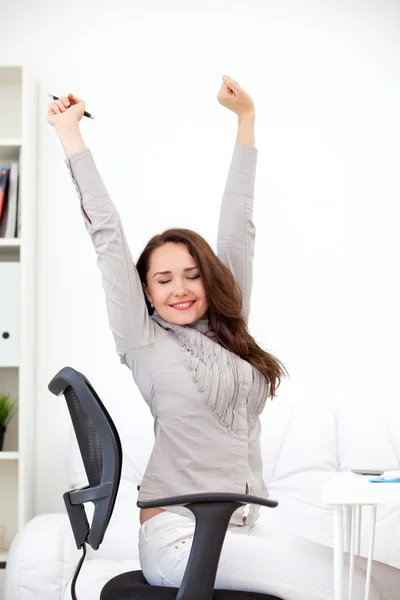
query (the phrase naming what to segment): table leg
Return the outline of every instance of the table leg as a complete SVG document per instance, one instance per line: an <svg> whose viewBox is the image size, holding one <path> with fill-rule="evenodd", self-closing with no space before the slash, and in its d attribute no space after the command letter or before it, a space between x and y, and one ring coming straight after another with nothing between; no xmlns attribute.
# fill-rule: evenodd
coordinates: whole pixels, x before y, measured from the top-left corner
<svg viewBox="0 0 400 600"><path fill-rule="evenodd" d="M362 505L356 505L356 512L357 532L357 548L354 552L358 555L360 555L361 541L361 531L362 511Z"/></svg>
<svg viewBox="0 0 400 600"><path fill-rule="evenodd" d="M353 504L351 507L351 522L350 545L350 551L349 574L349 583L348 600L352 600L353 573L354 571L354 558L355 536L356 513L358 506Z"/></svg>
<svg viewBox="0 0 400 600"><path fill-rule="evenodd" d="M352 519L352 505L343 505L344 516L344 520L343 524L344 528L344 538L343 536L344 544L344 552L350 552L351 535Z"/></svg>
<svg viewBox="0 0 400 600"><path fill-rule="evenodd" d="M334 596L335 600L344 600L343 569L344 558L343 555L343 510L342 505L334 505L334 579Z"/></svg>
<svg viewBox="0 0 400 600"><path fill-rule="evenodd" d="M369 600L370 586L370 582L372 566L373 555L374 549L375 533L376 525L377 505L372 505L372 518L370 538L369 545L368 557L366 577L365 596L365 600Z"/></svg>

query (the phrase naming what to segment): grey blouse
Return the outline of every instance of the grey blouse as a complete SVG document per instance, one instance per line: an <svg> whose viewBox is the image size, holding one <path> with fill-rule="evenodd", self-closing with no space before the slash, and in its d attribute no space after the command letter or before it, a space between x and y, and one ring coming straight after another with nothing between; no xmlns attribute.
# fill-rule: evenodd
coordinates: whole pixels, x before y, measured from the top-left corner
<svg viewBox="0 0 400 600"><path fill-rule="evenodd" d="M139 501L198 492L228 492L247 493L269 497L262 477L262 460L260 448L260 415L265 405L269 391L269 385L259 371L233 353L223 348L215 339L206 318L185 326L169 323L155 313L150 317L145 303L143 289L125 237L120 217L101 178L89 149L84 149L65 160L80 199L85 225L98 256L97 264L101 272L110 326L121 362L131 370L133 377L154 418L155 443L140 486ZM222 202L218 229L217 254L233 273L243 292L244 310L247 320L250 308L255 232L252 215L258 149L248 145L235 145ZM242 507L232 515L231 524L253 524L258 516L259 508L251 505L248 511ZM163 507L169 511L192 517L192 513L185 507Z"/></svg>

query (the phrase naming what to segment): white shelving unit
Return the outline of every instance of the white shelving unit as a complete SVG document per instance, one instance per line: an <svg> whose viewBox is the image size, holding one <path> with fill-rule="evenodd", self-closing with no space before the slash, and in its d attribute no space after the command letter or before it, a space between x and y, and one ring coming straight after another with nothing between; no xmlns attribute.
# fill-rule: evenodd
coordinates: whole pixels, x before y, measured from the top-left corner
<svg viewBox="0 0 400 600"><path fill-rule="evenodd" d="M14 159L19 161L19 196L21 220L21 238L0 239L0 297L7 292L7 282L1 278L1 265L6 262L19 263L19 293L14 302L18 316L18 344L17 360L14 352L9 361L4 357L5 339L0 330L0 343L4 343L0 358L0 393L9 392L18 404L18 411L6 429L3 449L0 453L0 526L6 528L6 541L10 544L17 533L33 515L34 430L35 380L36 247L36 219L37 87L26 65L0 65L0 166L9 166ZM0 567L7 562L8 550L0 549ZM0 314L0 329L5 327Z"/></svg>

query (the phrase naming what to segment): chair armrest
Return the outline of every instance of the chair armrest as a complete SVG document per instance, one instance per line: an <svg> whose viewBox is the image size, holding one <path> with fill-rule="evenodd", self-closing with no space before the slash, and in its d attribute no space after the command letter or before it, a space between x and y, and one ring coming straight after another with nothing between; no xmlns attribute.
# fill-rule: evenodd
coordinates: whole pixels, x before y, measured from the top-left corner
<svg viewBox="0 0 400 600"><path fill-rule="evenodd" d="M147 508L157 508L161 506L186 505L193 503L199 504L220 502L221 503L239 503L243 505L250 504L256 504L267 507L274 508L278 506L278 502L273 500L258 497L253 495L219 492L217 493L202 493L186 495L182 495L168 498L164 498L148 501L138 501L137 506L142 509Z"/></svg>
<svg viewBox="0 0 400 600"><path fill-rule="evenodd" d="M256 504L273 508L279 505L276 501L245 494L223 493L200 493L159 499L152 501L137 501L138 508L156 508L162 506L184 505L194 513L196 523L191 550L186 568L176 600L212 600L217 570L223 544L230 519L234 511L246 504Z"/></svg>
<svg viewBox="0 0 400 600"><path fill-rule="evenodd" d="M44 514L34 518L23 527L14 539L10 550L5 572L4 600L61 600L65 589L75 570L82 553L76 549L67 514Z"/></svg>

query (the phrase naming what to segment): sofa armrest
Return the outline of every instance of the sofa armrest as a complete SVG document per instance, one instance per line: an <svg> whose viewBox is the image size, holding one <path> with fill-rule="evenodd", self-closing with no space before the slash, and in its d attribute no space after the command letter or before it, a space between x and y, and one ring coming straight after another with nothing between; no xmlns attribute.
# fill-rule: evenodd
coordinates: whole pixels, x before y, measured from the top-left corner
<svg viewBox="0 0 400 600"><path fill-rule="evenodd" d="M44 514L34 518L26 524L14 539L10 550L5 572L5 579L4 600L61 600L65 589L76 568L82 553L76 547L67 515L63 514Z"/></svg>

